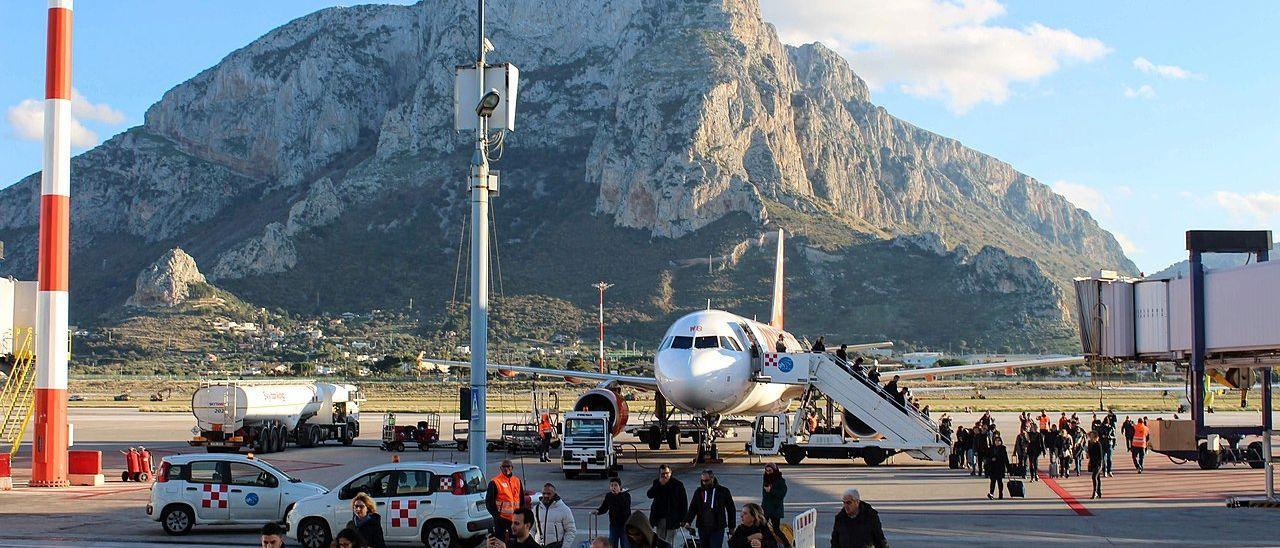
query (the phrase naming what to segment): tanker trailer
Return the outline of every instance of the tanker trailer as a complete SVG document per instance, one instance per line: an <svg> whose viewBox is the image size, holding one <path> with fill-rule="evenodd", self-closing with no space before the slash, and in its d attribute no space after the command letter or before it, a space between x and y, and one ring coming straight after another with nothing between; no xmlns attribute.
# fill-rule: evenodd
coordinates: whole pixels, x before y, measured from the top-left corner
<svg viewBox="0 0 1280 548"><path fill-rule="evenodd" d="M328 440L337 440L349 446L359 434L359 405L364 399L355 385L307 381L228 380L204 382L192 397L192 410L197 422L190 445L206 447L209 452L238 452L245 449L258 453L269 453L284 450L288 441L303 447L316 446Z"/></svg>

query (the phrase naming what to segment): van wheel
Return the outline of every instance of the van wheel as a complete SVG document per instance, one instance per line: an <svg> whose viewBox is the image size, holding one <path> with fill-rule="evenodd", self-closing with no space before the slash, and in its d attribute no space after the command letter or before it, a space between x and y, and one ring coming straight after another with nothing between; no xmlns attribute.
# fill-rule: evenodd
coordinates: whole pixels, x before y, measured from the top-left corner
<svg viewBox="0 0 1280 548"><path fill-rule="evenodd" d="M299 526L298 537L300 544L307 548L325 548L331 545L332 539L327 523L322 519L313 517L303 520Z"/></svg>
<svg viewBox="0 0 1280 548"><path fill-rule="evenodd" d="M426 524L422 534L422 542L426 548L453 548L457 542L457 538L452 529L447 522L434 521Z"/></svg>
<svg viewBox="0 0 1280 548"><path fill-rule="evenodd" d="M162 526L165 532L171 535L182 535L189 532L193 524L194 518L190 509L184 506L178 505L172 505L165 508L162 513L161 520Z"/></svg>

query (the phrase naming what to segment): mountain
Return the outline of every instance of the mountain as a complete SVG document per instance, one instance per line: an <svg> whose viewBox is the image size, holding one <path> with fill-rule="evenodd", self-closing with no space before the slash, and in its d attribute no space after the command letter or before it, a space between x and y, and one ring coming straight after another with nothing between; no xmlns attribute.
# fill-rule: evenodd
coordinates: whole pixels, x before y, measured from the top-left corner
<svg viewBox="0 0 1280 548"><path fill-rule="evenodd" d="M1226 268L1247 264L1252 259L1251 254L1241 253L1209 253L1202 256L1203 267L1208 270ZM1147 275L1148 279L1168 279L1181 278L1188 275L1190 271L1189 262L1184 260L1173 264L1153 274ZM1275 242L1272 246L1269 257L1280 260L1280 242Z"/></svg>
<svg viewBox="0 0 1280 548"><path fill-rule="evenodd" d="M770 252L755 244L776 226L790 230L789 328L839 337L886 337L928 345L967 344L974 348L1063 349L1074 345L1064 292L1070 278L1103 267L1135 272L1117 242L1086 213L1008 164L900 120L873 104L866 86L844 59L820 44L786 47L762 18L756 0L491 0L487 14L493 62L512 62L522 69L517 131L506 136L501 159L502 195L494 200L496 308L545 312L544 299L555 299L571 326L586 330L598 279L617 284L608 293L614 332L654 341L672 316L707 305L766 315ZM128 299L136 272L172 247L181 247L205 267L210 280L256 304L302 312L404 307L412 297L425 318L445 317L455 296L466 294L459 270L469 206L465 175L472 144L452 131L453 67L474 57L475 12L472 1L438 0L407 6L328 8L281 26L164 94L146 113L145 122L72 159L72 314L86 324ZM0 235L10 246L5 271L30 278L35 266L38 173L0 192Z"/></svg>

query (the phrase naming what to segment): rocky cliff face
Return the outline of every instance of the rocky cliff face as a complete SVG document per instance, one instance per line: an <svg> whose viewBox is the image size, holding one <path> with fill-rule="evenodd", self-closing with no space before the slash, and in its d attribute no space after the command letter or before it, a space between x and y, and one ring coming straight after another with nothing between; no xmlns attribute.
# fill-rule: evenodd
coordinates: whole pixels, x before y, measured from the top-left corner
<svg viewBox="0 0 1280 548"><path fill-rule="evenodd" d="M895 118L871 103L866 86L842 58L821 45L783 46L753 0L490 0L488 15L494 62L512 61L522 69L518 130L506 138L502 196L494 203L500 250L528 258L512 287L531 293L580 292L547 280L546 246L564 246L571 235L579 249L639 231L670 260L692 257L695 246L721 256L745 236L707 233L708 227L745 222L753 238L765 222L785 227L835 253L860 239L933 234L941 251L993 248L1030 261L1038 275L1059 283L1100 266L1134 270L1114 239L1083 212L1009 165ZM474 5L461 0L438 0L409 5L325 9L274 30L165 94L146 114L145 123L73 159L73 278L103 296L94 308L125 300L119 286L138 258L179 244L212 269L211 274L267 305L369 305L408 295L442 299L453 269L466 200L467 141L452 131L453 66L474 57ZM8 269L27 274L34 266L38 174L0 192L0 237L11 243ZM647 288L660 277L663 263L618 273ZM343 281L349 277L384 280L385 291Z"/></svg>
<svg viewBox="0 0 1280 548"><path fill-rule="evenodd" d="M127 306L143 307L173 307L186 301L194 284L205 284L206 280L199 270L194 259L178 247L168 251L153 264L139 273L135 285L135 292L126 302Z"/></svg>

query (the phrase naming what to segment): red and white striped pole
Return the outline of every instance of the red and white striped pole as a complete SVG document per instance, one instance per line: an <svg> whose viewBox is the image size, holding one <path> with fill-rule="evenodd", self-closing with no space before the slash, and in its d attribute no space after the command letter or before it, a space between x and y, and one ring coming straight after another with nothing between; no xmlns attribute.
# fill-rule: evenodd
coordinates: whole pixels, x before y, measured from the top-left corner
<svg viewBox="0 0 1280 548"><path fill-rule="evenodd" d="M35 419L31 487L59 487L68 485L68 463L69 429L67 413L69 222L71 101L72 0L49 0L47 41L44 149L40 209L36 335Z"/></svg>

